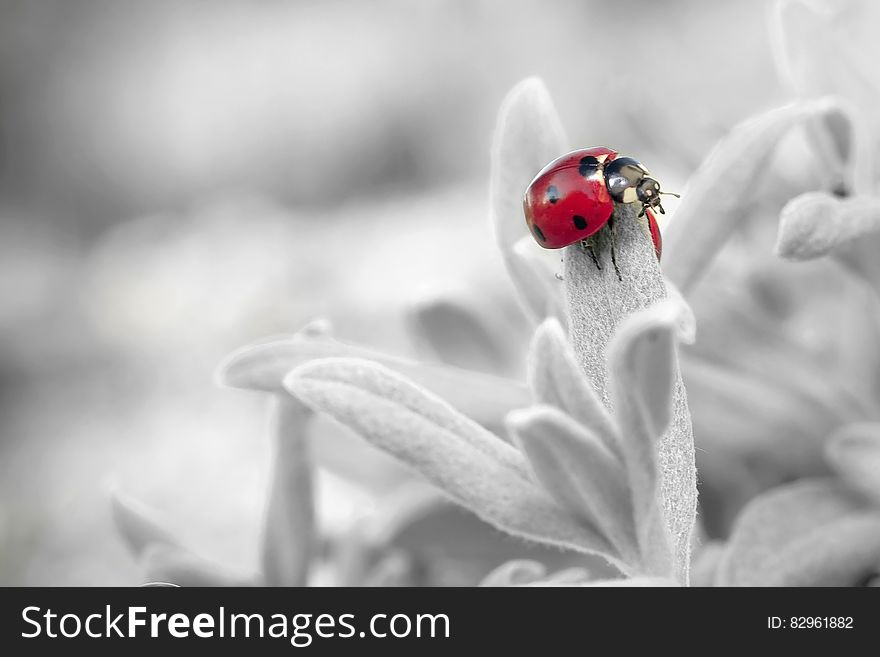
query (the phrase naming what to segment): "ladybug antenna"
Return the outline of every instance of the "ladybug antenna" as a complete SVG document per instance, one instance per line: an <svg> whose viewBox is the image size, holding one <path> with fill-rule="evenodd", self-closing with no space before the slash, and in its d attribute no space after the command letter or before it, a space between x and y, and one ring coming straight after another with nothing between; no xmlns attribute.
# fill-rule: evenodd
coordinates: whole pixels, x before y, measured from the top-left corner
<svg viewBox="0 0 880 657"><path fill-rule="evenodd" d="M681 195L677 193L667 192L661 191L660 194L665 195L671 195L677 198L681 198Z"/></svg>

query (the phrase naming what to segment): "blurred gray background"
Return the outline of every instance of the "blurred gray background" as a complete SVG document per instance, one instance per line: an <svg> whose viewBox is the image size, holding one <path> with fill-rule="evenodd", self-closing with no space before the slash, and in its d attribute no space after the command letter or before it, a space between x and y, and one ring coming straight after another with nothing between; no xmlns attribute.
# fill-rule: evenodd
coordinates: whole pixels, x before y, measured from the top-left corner
<svg viewBox="0 0 880 657"><path fill-rule="evenodd" d="M167 512L168 521L190 544L219 561L242 565L255 561L269 457L260 396L213 387L212 370L228 351L267 334L291 332L318 315L332 318L336 335L402 354L414 353L400 319L411 304L433 296L460 295L516 308L493 245L487 217L488 151L497 107L507 90L524 76L541 75L553 94L574 146L604 144L636 156L662 175L666 188L676 190L730 124L786 99L771 61L765 3L754 0L733 3L444 0L358 2L6 0L0 2L0 585L127 584L138 582L136 565L113 532L105 498L114 485ZM324 522L343 524L370 498L368 492L329 473L320 481L319 500Z"/></svg>

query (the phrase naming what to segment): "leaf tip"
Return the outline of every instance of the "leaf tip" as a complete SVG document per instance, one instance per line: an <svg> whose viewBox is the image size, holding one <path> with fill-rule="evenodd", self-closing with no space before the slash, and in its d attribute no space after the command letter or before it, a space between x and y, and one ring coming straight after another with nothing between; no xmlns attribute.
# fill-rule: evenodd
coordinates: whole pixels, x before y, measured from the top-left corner
<svg viewBox="0 0 880 657"><path fill-rule="evenodd" d="M827 254L836 244L836 229L839 201L827 193L821 192L809 192L796 197L788 202L781 211L780 220L775 252L779 257L792 260L808 260Z"/></svg>

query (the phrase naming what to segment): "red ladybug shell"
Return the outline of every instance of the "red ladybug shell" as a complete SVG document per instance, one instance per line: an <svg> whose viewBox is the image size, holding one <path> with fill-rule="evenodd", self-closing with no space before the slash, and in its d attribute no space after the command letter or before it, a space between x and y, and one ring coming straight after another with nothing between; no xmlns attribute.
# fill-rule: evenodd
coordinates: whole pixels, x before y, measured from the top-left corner
<svg viewBox="0 0 880 657"><path fill-rule="evenodd" d="M618 156L616 152L603 146L574 151L562 156L546 166L529 185L523 200L524 211L529 229L542 247L550 249L562 248L587 238L595 233L606 224L614 209L614 203L609 194L601 167L595 164L610 162Z"/></svg>
<svg viewBox="0 0 880 657"><path fill-rule="evenodd" d="M646 208L645 211L645 215L647 220L648 228L653 244L658 262L661 258L662 250L662 237L654 215L650 209Z"/></svg>

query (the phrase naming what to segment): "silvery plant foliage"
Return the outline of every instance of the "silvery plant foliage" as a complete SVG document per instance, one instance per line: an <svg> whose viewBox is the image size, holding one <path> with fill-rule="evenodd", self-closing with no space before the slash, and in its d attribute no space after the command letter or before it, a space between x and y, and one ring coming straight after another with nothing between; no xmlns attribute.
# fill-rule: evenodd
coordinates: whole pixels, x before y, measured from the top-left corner
<svg viewBox="0 0 880 657"><path fill-rule="evenodd" d="M507 350L518 331L489 322L481 309L455 299L429 299L412 308L407 325L431 362L404 359L347 342L322 318L287 336L264 339L232 353L218 368L219 384L262 393L272 406L269 430L275 449L258 572L238 573L195 555L164 528L157 515L119 491L111 500L119 533L144 566L144 581L191 585L401 585L480 584L486 586L786 586L877 584L880 570L880 245L880 203L873 163L878 152L877 84L851 35L880 11L876 4L788 0L777 4L772 23L778 64L790 87L791 102L741 122L717 143L693 172L665 232L662 265L629 205L617 206L619 280L604 251L600 270L578 244L548 255L527 235L521 196L532 177L550 160L579 146L568 141L549 92L541 79L526 79L512 89L500 107L491 156L489 219L507 271L520 300L531 338ZM341 431L356 434L361 441L348 466L391 475L397 483L377 500L378 513L339 536L322 533L314 511L315 445L338 440Z"/></svg>

